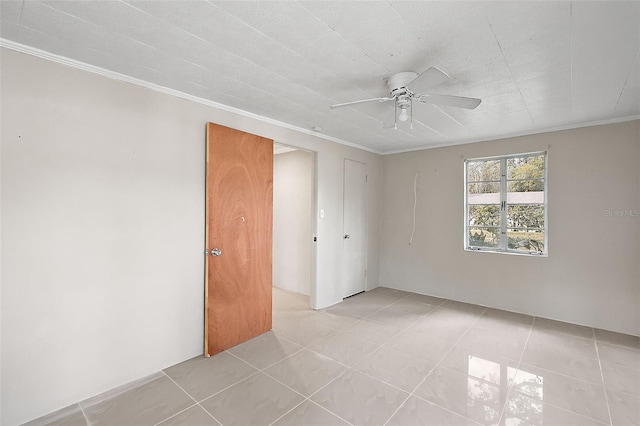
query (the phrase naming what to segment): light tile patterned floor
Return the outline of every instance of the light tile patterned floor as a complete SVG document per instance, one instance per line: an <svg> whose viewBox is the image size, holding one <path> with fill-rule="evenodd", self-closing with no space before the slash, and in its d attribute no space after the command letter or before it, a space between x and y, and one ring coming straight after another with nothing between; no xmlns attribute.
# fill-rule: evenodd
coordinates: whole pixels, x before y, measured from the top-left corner
<svg viewBox="0 0 640 426"><path fill-rule="evenodd" d="M309 311L306 297L274 288L274 330L208 359L199 357L180 363L144 380L133 389L80 403L30 423L61 425L194 425L464 425L640 425L640 338L384 288L377 288L322 311Z"/></svg>

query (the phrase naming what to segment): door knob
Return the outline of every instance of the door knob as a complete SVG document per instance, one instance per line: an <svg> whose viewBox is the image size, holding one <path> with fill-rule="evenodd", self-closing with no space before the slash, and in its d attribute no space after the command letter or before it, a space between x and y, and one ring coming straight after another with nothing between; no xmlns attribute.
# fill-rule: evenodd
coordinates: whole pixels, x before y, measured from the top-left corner
<svg viewBox="0 0 640 426"><path fill-rule="evenodd" d="M222 252L221 250L216 248L212 248L210 252L206 248L204 253L207 257L210 253L211 255L212 256L219 256L223 253Z"/></svg>
<svg viewBox="0 0 640 426"><path fill-rule="evenodd" d="M349 239L350 237L350 235L346 234L344 235L344 239Z"/></svg>

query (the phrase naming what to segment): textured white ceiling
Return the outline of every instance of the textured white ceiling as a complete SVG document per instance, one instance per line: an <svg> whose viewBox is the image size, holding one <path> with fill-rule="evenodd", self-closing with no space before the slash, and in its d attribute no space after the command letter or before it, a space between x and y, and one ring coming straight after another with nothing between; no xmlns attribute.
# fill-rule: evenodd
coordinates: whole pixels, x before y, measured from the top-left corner
<svg viewBox="0 0 640 426"><path fill-rule="evenodd" d="M321 127L323 134L382 153L434 147L640 116L640 1L569 2L265 1L1 1L1 5L0 38L14 42L303 128ZM376 103L331 110L330 104L388 95L383 78L400 71L420 72L435 65L451 76L451 81L432 89L431 93L483 98L476 110L418 104L414 107L414 129L381 129L387 105Z"/></svg>

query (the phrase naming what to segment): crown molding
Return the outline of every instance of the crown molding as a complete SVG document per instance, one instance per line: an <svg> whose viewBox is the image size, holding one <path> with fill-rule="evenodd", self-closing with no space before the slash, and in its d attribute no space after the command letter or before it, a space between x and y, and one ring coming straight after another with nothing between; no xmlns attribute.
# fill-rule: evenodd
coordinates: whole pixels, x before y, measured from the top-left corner
<svg viewBox="0 0 640 426"><path fill-rule="evenodd" d="M640 120L640 115L636 115L632 116L629 116L604 120L584 122L580 123L553 127L530 131L516 132L498 136L491 139L481 138L468 139L449 143L433 145L426 147L414 148L403 150L385 151L380 154L383 155L389 155L420 151L424 150L482 142L494 141L518 137L535 135L539 134L590 127L603 125L620 123L629 121Z"/></svg>
<svg viewBox="0 0 640 426"><path fill-rule="evenodd" d="M6 39L0 37L0 47L6 48L85 71L152 90L158 92L256 120L312 136L332 142L380 155L390 155L474 143L512 138L587 127L618 123L640 119L640 115L596 121L592 121L527 131L510 133L489 139L483 137L468 139L447 143L400 150L386 151L380 151L310 130L233 107L210 100L192 95L99 67L42 50Z"/></svg>
<svg viewBox="0 0 640 426"><path fill-rule="evenodd" d="M9 49L78 69L112 79L132 84L175 97L187 100L224 111L298 132L343 145L380 155L382 152L308 129L303 128L284 122L266 117L207 99L199 97L129 76L55 54L6 39L0 37L0 46Z"/></svg>

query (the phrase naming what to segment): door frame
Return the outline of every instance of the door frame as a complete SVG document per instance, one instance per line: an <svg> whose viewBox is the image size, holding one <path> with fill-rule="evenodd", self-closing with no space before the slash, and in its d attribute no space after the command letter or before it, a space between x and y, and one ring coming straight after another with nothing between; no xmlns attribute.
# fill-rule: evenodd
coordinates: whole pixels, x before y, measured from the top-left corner
<svg viewBox="0 0 640 426"><path fill-rule="evenodd" d="M318 236L317 230L318 220L318 152L305 148L300 147L289 143L284 143L274 139L274 145L276 144L309 153L312 157L313 172L312 177L311 210L311 231L312 235L309 244L311 244L310 278L309 299L309 309L318 310L317 299L317 248L318 242L313 240L317 240Z"/></svg>

